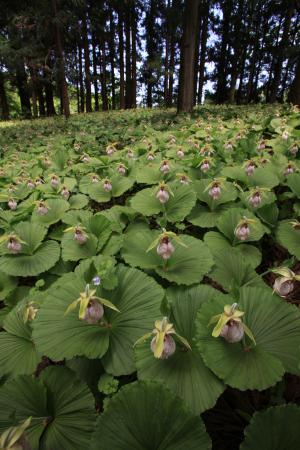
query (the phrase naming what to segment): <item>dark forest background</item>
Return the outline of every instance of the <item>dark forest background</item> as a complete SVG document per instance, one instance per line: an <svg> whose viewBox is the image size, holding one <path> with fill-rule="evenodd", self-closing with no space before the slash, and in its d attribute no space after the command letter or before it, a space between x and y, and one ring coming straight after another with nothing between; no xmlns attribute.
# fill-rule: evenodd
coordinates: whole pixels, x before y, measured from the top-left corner
<svg viewBox="0 0 300 450"><path fill-rule="evenodd" d="M27 118L63 114L67 117L73 112L89 112L102 110L134 108L138 106L148 106L177 107L178 111L190 112L194 105L200 104L203 100L218 103L242 104L261 102L271 103L288 101L300 105L300 2L296 0L116 0L0 0L0 113L2 120L21 116Z"/></svg>

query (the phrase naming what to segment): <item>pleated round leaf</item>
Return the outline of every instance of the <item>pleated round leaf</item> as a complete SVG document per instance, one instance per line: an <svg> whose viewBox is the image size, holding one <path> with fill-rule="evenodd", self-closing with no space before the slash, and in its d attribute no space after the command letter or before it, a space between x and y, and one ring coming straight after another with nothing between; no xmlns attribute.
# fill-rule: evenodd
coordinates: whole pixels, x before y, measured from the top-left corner
<svg viewBox="0 0 300 450"><path fill-rule="evenodd" d="M24 323L22 311L17 305L6 317L3 324L4 331L0 333L0 374L4 375L14 376L24 374L32 374L35 370L40 359L38 355L34 344L31 337L31 328L28 322Z"/></svg>
<svg viewBox="0 0 300 450"><path fill-rule="evenodd" d="M171 313L170 320L178 334L186 338L191 346L192 351L187 351L183 345L176 341L176 352L166 360L156 359L153 354L150 348L151 338L136 346L136 364L138 372L138 378L142 380L151 380L161 382L175 392L182 399L196 415L212 407L225 388L224 384L207 368L203 361L200 353L194 341L195 335L195 321L198 309L202 303L218 295L214 289L209 286L200 285L189 288L170 288L167 292L167 298L171 305Z"/></svg>
<svg viewBox="0 0 300 450"><path fill-rule="evenodd" d="M271 167L266 166L264 167L257 167L254 172L252 176L247 176L247 183L249 186L256 187L256 186L265 187L271 189L278 185L279 183L279 178Z"/></svg>
<svg viewBox="0 0 300 450"><path fill-rule="evenodd" d="M249 191L247 191L240 194L240 197L245 207L254 213L259 210L263 207L267 205L269 205L275 202L276 201L276 197L274 193L272 192L263 192L261 195L261 202L259 206L255 208L249 202Z"/></svg>
<svg viewBox="0 0 300 450"><path fill-rule="evenodd" d="M300 435L299 431L300 411L299 406L290 404L272 407L262 412L256 412L253 416L249 424L244 431L245 439L240 448L242 450L256 450L260 449L269 450L295 450L300 448Z"/></svg>
<svg viewBox="0 0 300 450"><path fill-rule="evenodd" d="M221 194L219 198L214 200L209 194L208 185L213 181L207 179L203 180L196 181L193 185L196 191L197 197L202 202L206 203L211 211L215 210L219 205L232 201L234 201L237 197L237 191L233 184L229 182L224 182L221 187Z"/></svg>
<svg viewBox="0 0 300 450"><path fill-rule="evenodd" d="M244 260L252 266L250 267L256 268L261 262L262 257L261 253L258 248L252 245L248 244L240 244L234 247L230 243L222 234L218 232L211 231L204 234L204 241L209 248L214 257L218 256L220 252L224 252L226 250L230 252L234 250L242 255L246 259Z"/></svg>
<svg viewBox="0 0 300 450"><path fill-rule="evenodd" d="M60 247L57 242L50 240L49 241L43 242L35 251L32 255L8 255L0 257L0 270L8 274L8 275L25 277L30 276L35 276L47 271L56 264L60 256Z"/></svg>
<svg viewBox="0 0 300 450"><path fill-rule="evenodd" d="M152 164L150 165L143 166L140 168L141 169L136 171L136 179L138 183L142 183L151 185L159 183L164 178L163 174L160 170L160 165L158 164Z"/></svg>
<svg viewBox="0 0 300 450"><path fill-rule="evenodd" d="M157 189L148 188L139 192L132 198L131 203L132 208L138 212L146 216L155 215L161 213L165 214L167 220L172 222L182 221L189 213L195 204L196 198L194 191L189 186L175 185L172 189L174 196L170 194L170 198L166 204L161 204L155 196Z"/></svg>
<svg viewBox="0 0 300 450"><path fill-rule="evenodd" d="M20 222L14 226L14 230L20 239L25 242L22 245L22 254L26 253L30 255L38 248L40 244L43 240L47 232L47 228L41 224L36 223L32 223L28 221L26 222Z"/></svg>
<svg viewBox="0 0 300 450"><path fill-rule="evenodd" d="M246 210L239 208L231 208L224 212L223 212L217 223L217 228L235 245L241 242L235 235L234 232L238 224L243 218L245 216L249 219L253 219L257 222L249 225L250 233L246 241L247 242L252 241L256 241L260 240L266 231L264 227L256 216L248 210Z"/></svg>
<svg viewBox="0 0 300 450"><path fill-rule="evenodd" d="M286 221L282 221L279 225L276 234L277 239L280 244L288 250L290 254L296 256L300 260L300 229L294 228L290 222L292 221L290 220Z"/></svg>
<svg viewBox="0 0 300 450"><path fill-rule="evenodd" d="M64 284L60 283L56 289L50 289L46 298L34 322L34 329L33 333L34 341L40 353L45 354L54 360L67 359L82 355L92 359L105 356L102 360L105 370L115 375L123 375L134 371L134 363L133 344L141 336L146 333L160 314L160 304L164 294L163 290L154 280L138 270L128 268L124 266L118 266L116 272L118 279L118 285L114 290L102 291L101 296L109 300L119 309L120 313L105 308L105 317L109 325L104 327L99 324L89 324L79 319L77 309L64 316L67 306L78 297L80 292L84 292L85 280L76 274L69 275Z"/></svg>
<svg viewBox="0 0 300 450"><path fill-rule="evenodd" d="M88 204L89 200L88 196L82 194L78 194L76 195L72 195L69 199L68 201L71 209L79 209L83 208Z"/></svg>
<svg viewBox="0 0 300 450"><path fill-rule="evenodd" d="M32 214L32 221L43 225L48 226L57 222L62 219L65 213L69 209L69 205L67 201L60 199L47 199L46 204L49 209L46 215L39 215L36 208Z"/></svg>
<svg viewBox="0 0 300 450"><path fill-rule="evenodd" d="M74 234L72 232L64 233L61 243L62 247L62 257L64 261L79 261L80 259L84 259L89 258L96 255L97 251L97 239L93 234L88 233L88 237L87 241L83 244L79 244L74 238Z"/></svg>
<svg viewBox="0 0 300 450"><path fill-rule="evenodd" d="M133 224L124 237L124 243L122 251L122 256L127 263L135 267L148 268L153 268L161 277L179 284L190 285L201 281L204 275L209 272L213 264L213 259L210 252L205 244L200 240L188 235L179 235L181 240L187 247L182 246L174 241L175 251L166 264L157 253L155 248L147 252L150 245L157 237L160 232L151 230L145 224Z"/></svg>
<svg viewBox="0 0 300 450"><path fill-rule="evenodd" d="M0 272L0 301L5 300L6 297L15 289L18 284L18 279L14 277L12 277L8 275L3 272Z"/></svg>
<svg viewBox="0 0 300 450"><path fill-rule="evenodd" d="M112 197L119 197L132 187L134 183L134 180L128 177L124 177L120 176L115 176L111 178L112 189L110 192L106 192L103 187L103 182L101 181L97 183L92 183L88 189L88 193L91 198L96 201L100 203L104 202L108 202Z"/></svg>
<svg viewBox="0 0 300 450"><path fill-rule="evenodd" d="M104 191L103 184L101 181L97 183L90 184L88 188L88 194L91 199L99 203L107 202L111 200L111 192Z"/></svg>
<svg viewBox="0 0 300 450"><path fill-rule="evenodd" d="M300 197L300 174L298 173L292 173L294 174L289 174L289 175L286 182L287 184L293 192L299 199Z"/></svg>
<svg viewBox="0 0 300 450"><path fill-rule="evenodd" d="M92 441L91 450L105 450L110 449L127 450L131 449L138 450L211 450L211 443L204 426L199 416L194 416L190 411L186 410L182 401L176 397L161 384L138 382L124 387L111 399L107 409L99 418L96 426L96 430Z"/></svg>
<svg viewBox="0 0 300 450"><path fill-rule="evenodd" d="M193 209L187 218L188 221L194 225L203 228L212 228L216 226L217 222L221 215L227 208L221 206L217 208L213 211L210 210L208 206L200 205L197 204Z"/></svg>
<svg viewBox="0 0 300 450"><path fill-rule="evenodd" d="M42 448L46 450L62 449L67 450L81 450L89 447L91 435L94 429L95 416L94 407L94 399L86 384L76 378L75 374L67 368L51 366L44 370L39 378L34 378L24 375L6 383L0 390L0 430L7 428L16 422L23 421L30 416L32 417L31 423L25 433L33 450L38 450Z"/></svg>
<svg viewBox="0 0 300 450"><path fill-rule="evenodd" d="M256 346L249 346L248 341L245 348L241 342L231 344L221 337L216 338L211 335L213 326L208 327L208 323L212 317L223 312L224 304L232 304L235 300L231 298L216 298L203 304L199 311L196 323L197 331L197 342L204 361L209 368L228 385L242 390L251 389L263 390L273 385L280 380L285 371L292 373L299 374L298 366L300 354L300 311L294 306L286 303L266 290L259 288L243 287L240 291L240 298L238 302L239 309L245 312L243 320L253 333L256 341Z"/></svg>

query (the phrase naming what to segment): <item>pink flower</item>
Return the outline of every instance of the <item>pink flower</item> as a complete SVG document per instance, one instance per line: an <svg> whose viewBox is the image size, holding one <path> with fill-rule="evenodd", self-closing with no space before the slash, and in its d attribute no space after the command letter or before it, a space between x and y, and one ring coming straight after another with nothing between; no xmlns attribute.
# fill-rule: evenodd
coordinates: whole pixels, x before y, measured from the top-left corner
<svg viewBox="0 0 300 450"><path fill-rule="evenodd" d="M168 237L163 237L160 243L158 244L157 249L157 254L164 260L165 260L169 259L172 255L174 253L175 249L173 245L170 241Z"/></svg>
<svg viewBox="0 0 300 450"><path fill-rule="evenodd" d="M249 176L253 175L255 169L255 165L252 163L250 163L246 166L245 171L248 176Z"/></svg>
<svg viewBox="0 0 300 450"><path fill-rule="evenodd" d="M21 251L22 247L21 243L15 238L14 237L10 237L7 246L8 250L13 254L17 254Z"/></svg>
<svg viewBox="0 0 300 450"><path fill-rule="evenodd" d="M251 206L255 208L259 206L262 200L261 195L259 192L256 192L249 198L249 202Z"/></svg>
<svg viewBox="0 0 300 450"><path fill-rule="evenodd" d="M84 321L90 324L96 324L103 317L104 313L104 309L102 305L98 302L92 299L91 299L85 312Z"/></svg>
<svg viewBox="0 0 300 450"><path fill-rule="evenodd" d="M166 359L170 357L175 352L176 348L176 344L173 338L169 335L165 335L164 340L164 346L163 351L160 357L160 359ZM156 337L153 337L150 344L152 352L154 353L156 348Z"/></svg>
<svg viewBox="0 0 300 450"><path fill-rule="evenodd" d="M220 336L222 336L227 342L231 343L235 343L241 341L244 335L244 328L242 323L240 322L234 321L230 321L225 325L224 325L221 331Z"/></svg>
<svg viewBox="0 0 300 450"><path fill-rule="evenodd" d="M156 195L156 198L163 204L165 204L169 199L169 194L162 186L158 191Z"/></svg>
<svg viewBox="0 0 300 450"><path fill-rule="evenodd" d="M209 190L208 192L211 197L215 200L219 198L221 194L221 189L219 185L220 184L214 184Z"/></svg>
<svg viewBox="0 0 300 450"><path fill-rule="evenodd" d="M238 226L235 231L235 235L239 240L244 241L248 238L250 233L250 229L247 223L245 223Z"/></svg>

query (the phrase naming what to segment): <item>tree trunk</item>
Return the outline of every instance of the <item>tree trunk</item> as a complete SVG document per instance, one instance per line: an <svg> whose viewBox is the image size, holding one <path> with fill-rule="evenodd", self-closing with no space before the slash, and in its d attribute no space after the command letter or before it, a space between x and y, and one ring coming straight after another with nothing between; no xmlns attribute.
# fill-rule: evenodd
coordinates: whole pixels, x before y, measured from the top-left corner
<svg viewBox="0 0 300 450"><path fill-rule="evenodd" d="M100 75L101 83L102 103L102 110L107 112L108 108L108 99L107 95L106 76L106 52L105 41L103 38L102 42L101 57L101 77Z"/></svg>
<svg viewBox="0 0 300 450"><path fill-rule="evenodd" d="M291 85L288 97L288 101L295 105L296 105L300 106L300 54L298 57L298 61L296 69L295 77Z"/></svg>
<svg viewBox="0 0 300 450"><path fill-rule="evenodd" d="M179 112L191 112L193 108L194 86L194 76L195 56L196 38L198 17L200 0L186 0L185 7L183 33L181 44L180 63L179 88L179 92L177 110Z"/></svg>
<svg viewBox="0 0 300 450"><path fill-rule="evenodd" d="M87 14L86 12L83 21L83 27L82 31L83 35L83 39L84 59L85 75L86 105L86 111L87 113L92 112L92 106L91 85L90 62L89 42L88 39L88 27L87 23L88 19Z"/></svg>
<svg viewBox="0 0 300 450"><path fill-rule="evenodd" d="M80 101L80 112L83 113L84 113L85 107L85 95L84 88L83 75L82 56L82 48L79 44L78 50L78 54L79 70L79 81Z"/></svg>
<svg viewBox="0 0 300 450"><path fill-rule="evenodd" d="M131 79L131 108L136 108L136 99L137 83L136 79L137 63L137 50L136 46L137 26L137 18L135 5L135 1L132 2L131 15L131 32L132 52L132 56Z"/></svg>
<svg viewBox="0 0 300 450"><path fill-rule="evenodd" d="M52 0L52 5L54 14L55 22L54 26L57 55L59 60L59 77L61 93L63 111L66 119L70 117L70 109L68 91L68 87L65 74L65 63L61 35L59 27L57 23L57 0Z"/></svg>
<svg viewBox="0 0 300 450"><path fill-rule="evenodd" d="M98 84L97 65L96 46L96 40L93 32L92 37L92 42L93 62L93 79L94 89L95 107L95 111L99 111L99 99Z"/></svg>
<svg viewBox="0 0 300 450"><path fill-rule="evenodd" d="M289 43L289 34L291 23L292 16L294 11L294 1L288 2L288 7L286 12L283 31L281 40L279 46L278 53L274 67L274 77L271 83L270 95L269 99L270 103L274 103L277 99L277 94L281 79L281 75L283 62L285 58L285 50ZM286 5L285 0L283 1L282 6Z"/></svg>
<svg viewBox="0 0 300 450"><path fill-rule="evenodd" d="M166 105L167 107L171 107L173 103L173 91L174 81L175 61L176 45L174 33L171 34L170 47L170 57L168 73L168 85L167 98Z"/></svg>
<svg viewBox="0 0 300 450"><path fill-rule="evenodd" d="M9 120L9 106L6 93L5 86L5 80L4 76L2 72L0 72L0 99L1 119L4 120Z"/></svg>
<svg viewBox="0 0 300 450"><path fill-rule="evenodd" d="M116 109L116 105L115 86L115 47L114 43L115 33L115 26L113 13L113 9L111 7L110 10L110 14L109 18L110 24L109 47L109 57L110 61L111 77L110 75L111 81L111 85L112 105L112 110Z"/></svg>
<svg viewBox="0 0 300 450"><path fill-rule="evenodd" d="M216 103L218 104L223 103L226 99L226 78L227 56L227 50L229 35L231 16L232 0L224 0L222 9L223 13L223 26L221 48L217 69L218 77L216 93Z"/></svg>
<svg viewBox="0 0 300 450"><path fill-rule="evenodd" d="M118 14L118 26L119 48L119 59L120 81L120 109L124 109L125 107L125 93L124 72L124 47L123 26L123 12L121 8L122 7L119 7Z"/></svg>
<svg viewBox="0 0 300 450"><path fill-rule="evenodd" d="M241 27L243 12L244 5L244 1L240 0L238 6L237 16L235 20L233 31L235 38L233 44L234 52L232 64L231 77L229 90L228 97L228 103L234 103L235 99L237 79L238 79L239 68L242 50L241 33Z"/></svg>
<svg viewBox="0 0 300 450"><path fill-rule="evenodd" d="M202 23L200 55L199 73L198 96L198 104L201 104L202 100L203 90L204 86L205 68L206 57L207 45L208 33L209 11L209 0L205 0L203 7L203 18Z"/></svg>
<svg viewBox="0 0 300 450"><path fill-rule="evenodd" d="M200 60L200 39L202 32L203 17L202 12L202 6L201 1L199 5L198 20L196 34L195 56L194 73L194 86L193 105L195 106L197 102L197 95L198 79Z"/></svg>
<svg viewBox="0 0 300 450"><path fill-rule="evenodd" d="M155 0L150 0L150 7L146 14L146 47L148 56L147 57L146 75L147 97L147 107L152 109L152 90L154 85L153 74L153 62L155 58L155 43L154 28L156 15L155 6Z"/></svg>
<svg viewBox="0 0 300 450"><path fill-rule="evenodd" d="M16 82L20 99L21 109L22 116L27 119L32 117L31 114L31 107L29 91L26 74L23 62L21 62L18 66L16 70Z"/></svg>
<svg viewBox="0 0 300 450"><path fill-rule="evenodd" d="M51 82L50 76L47 75L46 71L44 71L44 76L45 94L46 106L47 114L48 118L50 116L56 115L55 106L54 107L53 89L52 80Z"/></svg>
<svg viewBox="0 0 300 450"><path fill-rule="evenodd" d="M239 86L237 92L237 104L239 105L242 103L243 99L243 85L244 79L245 69L247 54L247 49L248 47L246 46L243 51L242 55L242 59L240 72L239 81Z"/></svg>
<svg viewBox="0 0 300 450"><path fill-rule="evenodd" d="M125 22L125 52L126 74L126 82L125 103L125 107L126 109L131 107L131 52L131 41L130 18L129 7L129 3L127 0L126 4L127 8L126 7Z"/></svg>
<svg viewBox="0 0 300 450"><path fill-rule="evenodd" d="M36 118L38 117L37 95L37 83L36 70L29 61L28 65L30 74L31 82L31 91L32 101L33 117Z"/></svg>

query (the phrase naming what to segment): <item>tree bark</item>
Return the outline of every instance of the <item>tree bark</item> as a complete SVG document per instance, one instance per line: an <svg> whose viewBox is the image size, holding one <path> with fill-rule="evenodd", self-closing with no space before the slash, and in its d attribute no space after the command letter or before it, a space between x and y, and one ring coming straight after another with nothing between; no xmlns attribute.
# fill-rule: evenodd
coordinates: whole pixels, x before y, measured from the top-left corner
<svg viewBox="0 0 300 450"><path fill-rule="evenodd" d="M232 4L232 0L224 0L222 9L223 13L223 29L222 34L221 49L218 63L217 68L218 77L216 93L216 103L219 104L223 103L226 99L226 79L227 57L227 50L229 35L231 16Z"/></svg>
<svg viewBox="0 0 300 450"><path fill-rule="evenodd" d="M132 52L132 56L131 79L131 108L136 108L136 100L137 82L136 78L137 66L137 45L136 41L137 31L137 16L136 12L135 1L132 2L131 15L131 32Z"/></svg>
<svg viewBox="0 0 300 450"><path fill-rule="evenodd" d="M284 24L282 37L279 46L275 64L274 67L274 77L271 83L270 95L269 99L270 103L274 103L277 99L277 94L281 79L281 75L283 62L285 58L285 49L289 42L289 34L291 23L291 21L294 9L294 2L291 0L288 3L288 7L286 12ZM283 0L283 7L286 5L285 0Z"/></svg>
<svg viewBox="0 0 300 450"><path fill-rule="evenodd" d="M181 43L180 64L179 87L179 92L177 110L179 112L191 112L193 108L194 86L194 75L195 57L196 37L199 8L200 0L186 0L185 5L184 21L183 34Z"/></svg>
<svg viewBox="0 0 300 450"><path fill-rule="evenodd" d="M198 104L201 104L203 92L205 75L205 67L207 48L208 31L209 13L209 0L204 1L203 10L202 31L201 31L200 54L199 73L198 94Z"/></svg>
<svg viewBox="0 0 300 450"><path fill-rule="evenodd" d="M5 80L4 76L2 72L0 72L0 99L1 119L4 120L9 120L10 117L9 112L9 106L6 93L5 86Z"/></svg>
<svg viewBox="0 0 300 450"><path fill-rule="evenodd" d="M131 39L130 14L129 1L126 1L126 7L127 5L126 11L124 24L125 24L125 53L126 75L126 82L125 103L125 107L126 109L131 107L131 87L132 83L131 78Z"/></svg>
<svg viewBox="0 0 300 450"><path fill-rule="evenodd" d="M27 81L27 78L23 62L20 62L16 70L16 82L18 90L19 98L20 96L21 112L23 117L28 119L32 117L31 112L31 107L29 89Z"/></svg>
<svg viewBox="0 0 300 450"><path fill-rule="evenodd" d="M244 0L240 0L238 6L237 16L235 20L233 32L235 37L233 45L234 53L232 64L230 85L228 95L228 103L234 103L235 99L237 79L238 79L239 68L242 50L241 33L241 27L244 4Z"/></svg>
<svg viewBox="0 0 300 450"><path fill-rule="evenodd" d="M123 26L123 12L121 6L119 6L118 15L118 27L119 49L119 59L120 81L120 109L124 109L125 107L125 92L124 71L124 47Z"/></svg>
<svg viewBox="0 0 300 450"><path fill-rule="evenodd" d="M146 14L146 47L148 56L147 57L146 75L147 97L147 107L152 108L152 90L154 85L153 74L153 62L155 58L155 49L154 45L155 39L154 33L155 15L156 14L155 7L155 0L150 0L150 7Z"/></svg>
<svg viewBox="0 0 300 450"><path fill-rule="evenodd" d="M95 111L99 111L99 100L98 83L97 64L96 47L97 47L96 43L96 39L94 33L92 35L92 43L93 63L93 77L94 91L95 107Z"/></svg>
<svg viewBox="0 0 300 450"><path fill-rule="evenodd" d="M85 107L85 95L84 88L83 75L82 56L82 48L79 44L78 49L78 53L79 73L79 82L80 102L80 112L83 113L84 113Z"/></svg>
<svg viewBox="0 0 300 450"><path fill-rule="evenodd" d="M300 56L299 54L295 75L295 77L291 85L290 90L288 96L288 101L295 105L296 105L300 106Z"/></svg>
<svg viewBox="0 0 300 450"><path fill-rule="evenodd" d="M68 91L68 87L65 74L65 66L64 53L62 43L61 35L59 27L57 23L57 0L52 0L52 5L55 19L56 19L54 26L57 55L59 60L59 77L61 93L63 111L66 119L69 118L70 114L69 98Z"/></svg>
<svg viewBox="0 0 300 450"><path fill-rule="evenodd" d="M106 50L105 41L103 38L102 42L101 55L101 76L100 74L101 84L102 104L102 110L107 112L108 108L108 99L107 95L106 76Z"/></svg>
<svg viewBox="0 0 300 450"><path fill-rule="evenodd" d="M91 85L90 62L89 42L88 37L88 23L87 25L88 20L87 13L85 13L85 17L83 19L83 30L82 28L83 38L84 59L85 75L85 81L86 99L85 97L86 103L86 111L87 113L92 112L92 106Z"/></svg>
<svg viewBox="0 0 300 450"><path fill-rule="evenodd" d="M110 64L111 76L110 74L111 82L111 86L112 106L113 111L116 107L115 83L115 48L114 44L115 30L115 26L113 13L113 9L111 7L109 17L110 25L109 46L109 52Z"/></svg>

